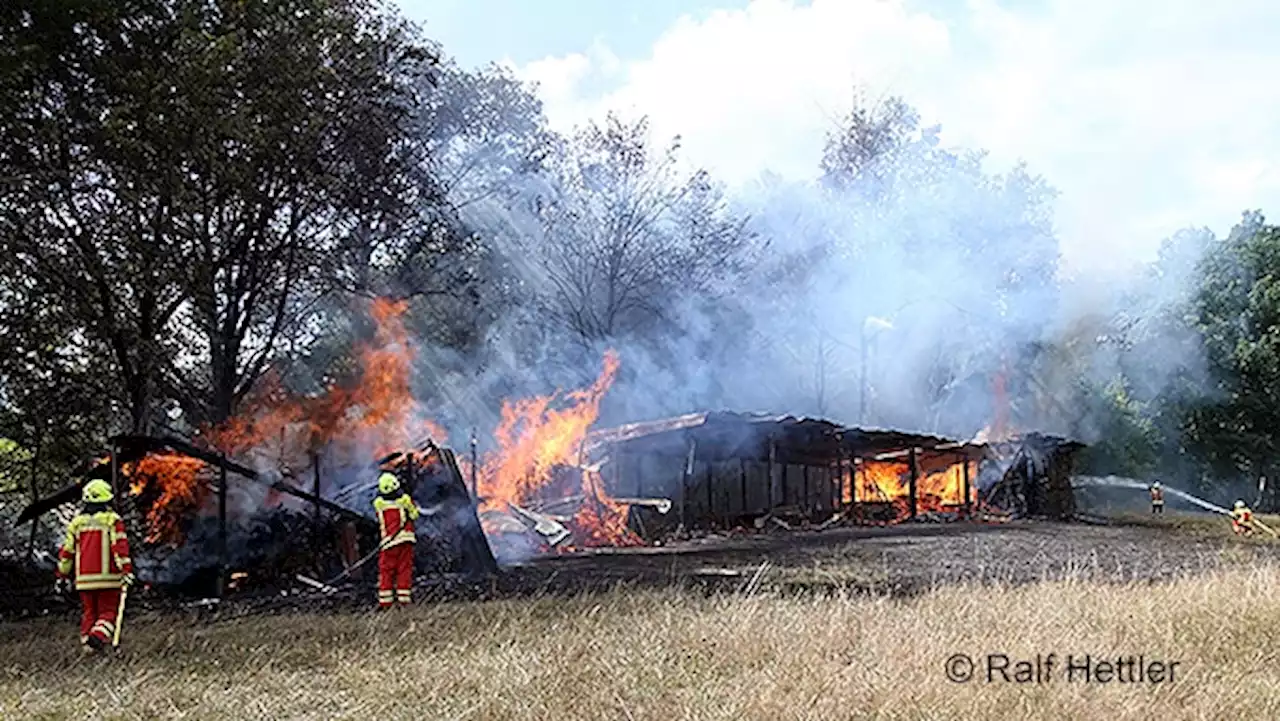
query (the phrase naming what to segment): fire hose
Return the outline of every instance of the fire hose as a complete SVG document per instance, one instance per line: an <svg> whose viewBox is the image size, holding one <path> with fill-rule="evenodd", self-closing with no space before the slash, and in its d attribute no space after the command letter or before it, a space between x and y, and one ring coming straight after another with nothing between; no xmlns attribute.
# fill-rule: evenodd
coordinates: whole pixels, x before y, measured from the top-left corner
<svg viewBox="0 0 1280 721"><path fill-rule="evenodd" d="M330 586L344 579L373 559L376 555L389 546L388 541L392 540L390 537L380 542L378 546L362 558L329 581L325 582L324 586ZM437 504L420 510L420 515L429 516L435 515L441 511L442 504Z"/></svg>
<svg viewBox="0 0 1280 721"><path fill-rule="evenodd" d="M1252 520L1252 524L1256 525L1269 533L1275 538L1280 538L1280 534L1279 534L1261 521L1262 520L1256 518Z"/></svg>

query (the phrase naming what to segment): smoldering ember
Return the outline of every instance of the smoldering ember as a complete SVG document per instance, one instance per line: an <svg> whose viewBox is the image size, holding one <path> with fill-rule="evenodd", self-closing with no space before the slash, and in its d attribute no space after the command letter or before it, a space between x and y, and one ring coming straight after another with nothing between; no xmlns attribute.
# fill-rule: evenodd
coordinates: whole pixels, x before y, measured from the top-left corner
<svg viewBox="0 0 1280 721"><path fill-rule="evenodd" d="M367 599L376 570L366 561L379 544L371 503L381 471L396 475L423 512L413 564L419 587L484 584L540 560L606 553L617 554L765 534L786 534L846 527L963 520L998 523L1021 517L1071 519L1075 511L1070 478L1078 442L1033 432L1015 434L997 426L968 441L903 431L847 427L825 419L727 411L705 412L603 428L594 428L600 406L625 360L608 351L596 382L581 389L506 402L489 451L479 453L477 438L462 439L462 451L413 399L409 381L414 352L402 320L404 304L382 299L371 305L378 332L359 351L359 381L312 397L296 397L271 386L230 422L191 437L124 435L113 437L62 490L33 502L18 515L19 524L73 513L85 483L99 478L115 489L128 524L143 531L134 555L146 601L206 605L230 599L286 600ZM10 612L36 609L46 581L34 572L24 591L7 595Z"/></svg>

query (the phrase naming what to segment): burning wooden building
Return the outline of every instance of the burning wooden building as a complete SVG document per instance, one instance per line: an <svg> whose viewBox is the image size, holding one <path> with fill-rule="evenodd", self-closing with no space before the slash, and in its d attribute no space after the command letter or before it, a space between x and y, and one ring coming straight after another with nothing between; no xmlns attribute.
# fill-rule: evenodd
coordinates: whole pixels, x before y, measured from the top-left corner
<svg viewBox="0 0 1280 721"><path fill-rule="evenodd" d="M724 412L695 414L592 431L602 403L618 372L620 357L607 351L597 380L582 389L504 401L492 445L482 456L473 435L470 458L458 458L447 446L448 434L415 399L411 386L413 348L401 318L405 304L382 300L370 307L378 328L372 340L356 348L361 373L318 394L300 395L267 381L231 420L193 432L191 440L124 435L73 484L22 513L26 519L73 500L86 478L112 479L120 502L133 508L131 520L156 552L151 577L194 578L200 594L223 590L225 583L257 576L296 578L300 567L317 576L350 567L377 542L371 503L379 470L395 471L420 506L431 510L419 528L418 567L421 572L489 572L499 560L589 547L642 545L673 531L757 526L770 517L780 524L874 523L968 517L979 511L1064 517L1070 512L1070 442L1038 436L1003 444L965 442L931 435L846 427L822 419Z"/></svg>
<svg viewBox="0 0 1280 721"><path fill-rule="evenodd" d="M599 471L606 495L616 499L667 499L671 504L670 514L651 513L649 504L628 502L646 536L657 527L711 528L741 526L767 515L798 523L830 522L837 516L850 521L889 522L922 518L969 518L979 508L998 508L1004 514L1064 517L1072 513L1069 479L1071 459L1079 444L1037 435L994 446L923 434L845 427L826 420L777 415L720 412L695 414L595 431L586 438L583 464Z"/></svg>

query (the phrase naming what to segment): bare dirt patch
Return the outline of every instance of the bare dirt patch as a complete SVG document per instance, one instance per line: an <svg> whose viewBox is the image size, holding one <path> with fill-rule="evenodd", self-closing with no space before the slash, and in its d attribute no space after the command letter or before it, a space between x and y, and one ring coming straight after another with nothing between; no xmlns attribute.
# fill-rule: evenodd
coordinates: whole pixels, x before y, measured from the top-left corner
<svg viewBox="0 0 1280 721"><path fill-rule="evenodd" d="M1183 521L1169 521L1144 524L1097 525L1021 521L1002 523L905 524L886 528L852 528L690 541L659 548L606 550L539 559L508 572L525 586L539 586L548 590L599 587L620 583L647 586L694 584L722 588L748 583L762 564L767 564L759 582L784 590L859 590L898 595L961 582L1026 583L1067 577L1108 582L1157 581L1280 556L1280 545L1261 539L1236 539L1229 534L1224 523L1201 522L1196 533L1186 533Z"/></svg>

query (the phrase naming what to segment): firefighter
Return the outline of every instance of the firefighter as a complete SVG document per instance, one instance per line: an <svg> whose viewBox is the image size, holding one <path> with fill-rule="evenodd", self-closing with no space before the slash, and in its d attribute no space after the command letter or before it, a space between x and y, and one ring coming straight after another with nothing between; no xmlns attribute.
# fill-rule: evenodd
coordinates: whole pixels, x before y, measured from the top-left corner
<svg viewBox="0 0 1280 721"><path fill-rule="evenodd" d="M1153 514L1162 514L1164 506L1163 491L1161 484L1157 479L1150 487L1150 495L1152 511Z"/></svg>
<svg viewBox="0 0 1280 721"><path fill-rule="evenodd" d="M414 521L420 516L420 509L404 491L398 479L394 474L387 472L379 477L378 485L379 495L374 501L380 529L379 577L378 594L379 609L388 609L397 603L407 606L411 601L414 552L416 540Z"/></svg>
<svg viewBox="0 0 1280 721"><path fill-rule="evenodd" d="M79 638L86 653L97 652L111 644L117 618L122 588L134 582L133 567L123 519L109 507L113 497L111 488L105 481L96 479L88 482L82 490L83 509L69 524L59 553L56 574L59 586L64 589L72 580L83 604Z"/></svg>
<svg viewBox="0 0 1280 721"><path fill-rule="evenodd" d="M1243 500L1237 500L1231 513L1231 519L1233 531L1237 535L1251 536L1253 532L1253 516L1252 512L1245 504Z"/></svg>

